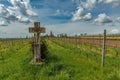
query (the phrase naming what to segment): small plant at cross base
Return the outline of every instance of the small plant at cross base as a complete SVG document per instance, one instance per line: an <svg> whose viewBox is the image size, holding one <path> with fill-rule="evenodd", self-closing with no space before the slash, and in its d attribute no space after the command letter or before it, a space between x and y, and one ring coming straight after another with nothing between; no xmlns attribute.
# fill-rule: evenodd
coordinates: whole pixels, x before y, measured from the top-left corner
<svg viewBox="0 0 120 80"><path fill-rule="evenodd" d="M48 52L47 44L44 38L42 38L41 41L41 58L43 61L46 57Z"/></svg>

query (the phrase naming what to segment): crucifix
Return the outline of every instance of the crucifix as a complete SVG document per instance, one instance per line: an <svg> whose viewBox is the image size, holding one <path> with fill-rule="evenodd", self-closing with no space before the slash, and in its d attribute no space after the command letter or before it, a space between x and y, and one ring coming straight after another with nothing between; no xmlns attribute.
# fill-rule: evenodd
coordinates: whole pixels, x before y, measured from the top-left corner
<svg viewBox="0 0 120 80"><path fill-rule="evenodd" d="M29 30L30 33L34 33L34 41L33 46L34 50L33 48L34 54L34 62L40 62L41 60L41 54L40 41L40 33L44 33L45 32L45 28L44 27L40 27L40 22L34 22L34 27L30 27Z"/></svg>

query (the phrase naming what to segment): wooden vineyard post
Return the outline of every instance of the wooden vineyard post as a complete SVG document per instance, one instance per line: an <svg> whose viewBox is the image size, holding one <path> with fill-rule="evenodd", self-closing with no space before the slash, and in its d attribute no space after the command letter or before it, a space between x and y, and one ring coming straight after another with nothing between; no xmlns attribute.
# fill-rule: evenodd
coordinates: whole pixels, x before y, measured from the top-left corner
<svg viewBox="0 0 120 80"><path fill-rule="evenodd" d="M101 34L99 34L99 44L101 48Z"/></svg>
<svg viewBox="0 0 120 80"><path fill-rule="evenodd" d="M77 54L77 47L78 49L77 45L78 43L77 39L77 35L75 35L76 41L76 49L75 50Z"/></svg>
<svg viewBox="0 0 120 80"><path fill-rule="evenodd" d="M71 43L70 36L68 37L69 41L69 49L71 49Z"/></svg>
<svg viewBox="0 0 120 80"><path fill-rule="evenodd" d="M64 35L63 39L64 37L64 48L66 48L66 37Z"/></svg>
<svg viewBox="0 0 120 80"><path fill-rule="evenodd" d="M80 54L82 49L81 48L82 43L81 40L81 36L79 36L78 40L79 38L79 43L78 44L80 48L79 47L80 50Z"/></svg>
<svg viewBox="0 0 120 80"><path fill-rule="evenodd" d="M71 49L70 38L70 36L68 36L68 37L69 49Z"/></svg>
<svg viewBox="0 0 120 80"><path fill-rule="evenodd" d="M45 32L45 28L41 27L40 26L40 22L34 22L34 27L30 27L29 30L30 33L34 33L34 43L32 44L33 46L34 58L34 62L40 62L41 60L41 55L40 42L40 33L44 33Z"/></svg>
<svg viewBox="0 0 120 80"><path fill-rule="evenodd" d="M71 37L70 35L69 37L69 46L71 50L72 48Z"/></svg>
<svg viewBox="0 0 120 80"><path fill-rule="evenodd" d="M99 49L101 52L101 40L102 42L101 37L102 37L100 33L99 35L99 43L100 49Z"/></svg>
<svg viewBox="0 0 120 80"><path fill-rule="evenodd" d="M104 30L103 41L102 54L102 68L105 64L105 59L106 47L106 30Z"/></svg>

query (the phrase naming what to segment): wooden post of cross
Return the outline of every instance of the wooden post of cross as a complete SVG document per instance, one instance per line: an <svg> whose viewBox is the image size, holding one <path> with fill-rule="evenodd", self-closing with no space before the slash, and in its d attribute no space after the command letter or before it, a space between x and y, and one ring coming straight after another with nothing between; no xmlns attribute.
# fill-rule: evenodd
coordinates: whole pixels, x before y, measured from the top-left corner
<svg viewBox="0 0 120 80"><path fill-rule="evenodd" d="M41 55L40 42L40 33L44 33L45 32L45 28L44 27L40 27L40 22L34 22L34 27L30 27L29 30L30 33L34 33L34 41L33 46L34 50L33 48L34 54L34 62L40 62L41 60Z"/></svg>

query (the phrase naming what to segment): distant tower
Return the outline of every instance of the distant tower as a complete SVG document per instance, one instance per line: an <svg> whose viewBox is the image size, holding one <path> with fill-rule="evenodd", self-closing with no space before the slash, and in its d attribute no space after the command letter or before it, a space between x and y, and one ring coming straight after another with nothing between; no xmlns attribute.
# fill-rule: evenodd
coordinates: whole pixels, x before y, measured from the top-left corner
<svg viewBox="0 0 120 80"><path fill-rule="evenodd" d="M50 37L54 37L54 36L51 30L50 32Z"/></svg>
<svg viewBox="0 0 120 80"><path fill-rule="evenodd" d="M26 35L26 39L28 39L28 35Z"/></svg>

